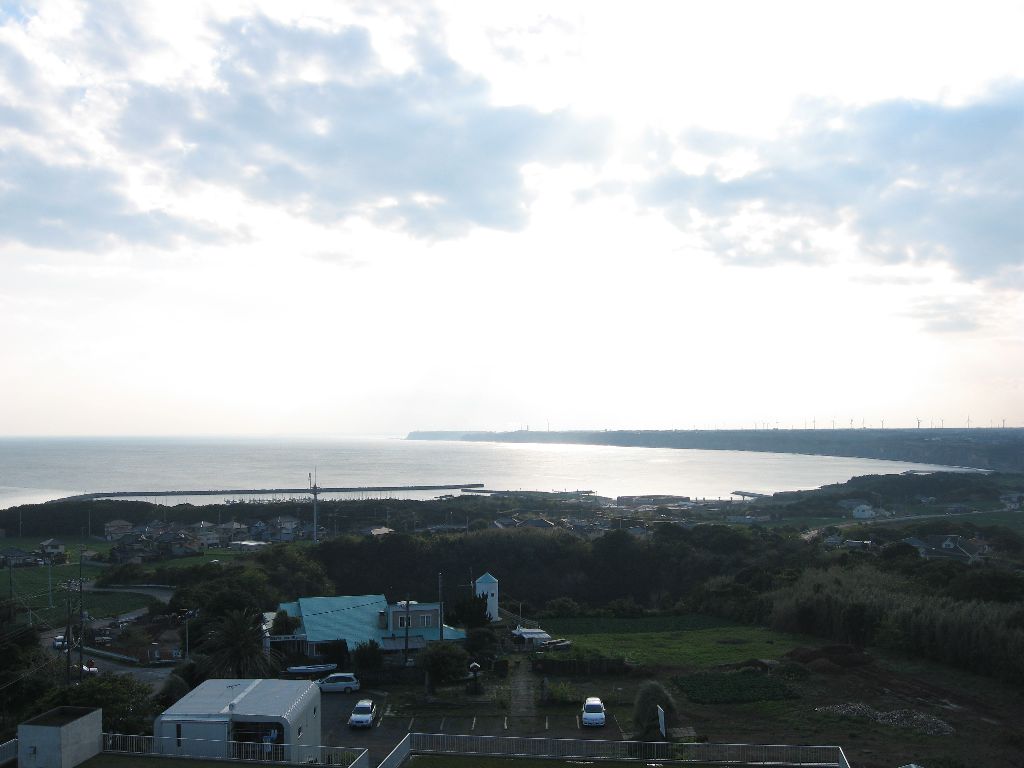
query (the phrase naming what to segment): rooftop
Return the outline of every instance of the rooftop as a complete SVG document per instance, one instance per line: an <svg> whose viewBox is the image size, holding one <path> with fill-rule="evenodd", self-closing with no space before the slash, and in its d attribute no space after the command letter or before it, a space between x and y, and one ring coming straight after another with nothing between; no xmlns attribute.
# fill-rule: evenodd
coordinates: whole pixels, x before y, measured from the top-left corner
<svg viewBox="0 0 1024 768"><path fill-rule="evenodd" d="M216 679L206 681L163 712L163 716L211 716L222 715L226 718L230 713L239 716L265 716L274 717L287 716L294 706L313 692L320 692L314 682L268 679Z"/></svg>

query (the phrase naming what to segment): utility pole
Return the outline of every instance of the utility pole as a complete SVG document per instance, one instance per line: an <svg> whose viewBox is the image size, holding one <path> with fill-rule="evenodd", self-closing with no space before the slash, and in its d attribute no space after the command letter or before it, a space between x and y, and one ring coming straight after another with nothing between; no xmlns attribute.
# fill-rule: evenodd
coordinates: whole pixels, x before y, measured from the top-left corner
<svg viewBox="0 0 1024 768"><path fill-rule="evenodd" d="M408 592L407 594L405 604L405 634L404 655L403 664L407 666L408 665L409 651L410 616L410 598Z"/></svg>
<svg viewBox="0 0 1024 768"><path fill-rule="evenodd" d="M311 473L310 476L310 487L313 499L313 542L315 545L318 541L318 498L319 488L317 484L316 479Z"/></svg>
<svg viewBox="0 0 1024 768"><path fill-rule="evenodd" d="M79 570L79 628L78 651L79 680L81 681L83 677L83 659L85 631L84 624L84 590L83 559L84 545L80 545ZM69 652L69 661L70 659L70 650Z"/></svg>
<svg viewBox="0 0 1024 768"><path fill-rule="evenodd" d="M443 597L443 578L441 573L439 571L438 578L439 617L439 640L444 641L444 616L443 612L444 608Z"/></svg>
<svg viewBox="0 0 1024 768"><path fill-rule="evenodd" d="M66 655L65 685L70 688L71 680L71 594L70 584L65 583L66 597L66 628L64 638L64 645L63 650Z"/></svg>

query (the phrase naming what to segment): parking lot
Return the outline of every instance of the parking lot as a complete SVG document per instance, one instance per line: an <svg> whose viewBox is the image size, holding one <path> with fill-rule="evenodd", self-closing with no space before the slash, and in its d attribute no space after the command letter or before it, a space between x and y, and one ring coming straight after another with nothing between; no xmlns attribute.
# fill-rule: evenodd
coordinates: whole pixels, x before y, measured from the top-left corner
<svg viewBox="0 0 1024 768"><path fill-rule="evenodd" d="M602 728L584 728L579 725L577 716L564 714L541 715L531 718L491 715L473 716L469 714L456 716L426 715L396 715L389 712L387 695L379 692L368 690L351 694L335 693L323 694L322 744L368 748L372 765L379 764L407 732L462 734L485 736L515 736L580 739L622 740L622 732L613 712L609 712L607 725ZM364 730L349 729L347 719L356 702L362 698L372 698L382 714L373 728Z"/></svg>

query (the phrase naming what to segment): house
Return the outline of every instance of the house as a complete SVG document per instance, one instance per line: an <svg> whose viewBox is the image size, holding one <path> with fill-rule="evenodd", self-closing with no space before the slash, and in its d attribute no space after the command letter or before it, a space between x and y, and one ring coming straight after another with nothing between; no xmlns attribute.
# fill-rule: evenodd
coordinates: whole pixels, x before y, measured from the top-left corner
<svg viewBox="0 0 1024 768"><path fill-rule="evenodd" d="M265 647L277 646L281 650L299 653L315 658L323 655L328 644L344 640L350 650L370 640L377 642L385 653L421 649L429 642L442 639L441 612L439 603L398 602L389 604L384 595L358 595L360 596L308 597L280 605L278 609L299 622L292 635L266 636ZM465 632L448 626L443 626L443 640L461 641L465 639Z"/></svg>
<svg viewBox="0 0 1024 768"><path fill-rule="evenodd" d="M154 720L153 731L156 750L162 755L194 758L225 759L249 753L256 759L300 763L318 761L322 718L320 689L314 682L270 679L212 679L204 682L167 709ZM238 746L238 742L254 745L247 750Z"/></svg>
<svg viewBox="0 0 1024 768"><path fill-rule="evenodd" d="M201 544L205 548L213 547L216 548L221 546L221 535L217 527L213 523L206 521L200 521L200 522L187 526L190 532Z"/></svg>
<svg viewBox="0 0 1024 768"><path fill-rule="evenodd" d="M115 541L119 539L124 535L132 531L133 524L127 521L120 519L116 519L104 523L104 538L108 541Z"/></svg>
<svg viewBox="0 0 1024 768"><path fill-rule="evenodd" d="M146 561L156 559L157 555L157 550L155 542L147 536L133 533L126 533L118 538L116 544L110 549L110 557L113 562L121 564L126 563L140 564Z"/></svg>
<svg viewBox="0 0 1024 768"><path fill-rule="evenodd" d="M919 556L925 559L946 559L971 564L982 562L984 555L988 553L989 547L984 542L969 540L959 535L930 535L921 537L909 537L901 541L917 549Z"/></svg>
<svg viewBox="0 0 1024 768"><path fill-rule="evenodd" d="M552 521L540 517L536 518L530 518L518 521L517 527L523 528L528 527L533 528L537 528L545 530L550 530L556 527Z"/></svg>
<svg viewBox="0 0 1024 768"><path fill-rule="evenodd" d="M823 541L824 546L829 549L835 549L840 547L843 542L843 538L837 534L833 534L824 538Z"/></svg>
<svg viewBox="0 0 1024 768"><path fill-rule="evenodd" d="M249 538L248 527L241 523L233 521L216 526L218 534L220 547L228 547L234 541L245 540Z"/></svg>
<svg viewBox="0 0 1024 768"><path fill-rule="evenodd" d="M872 542L867 540L862 541L854 540L846 540L842 542L841 548L853 550L869 550L872 546Z"/></svg>
<svg viewBox="0 0 1024 768"><path fill-rule="evenodd" d="M182 530L182 531L170 531L162 533L155 537L156 550L159 555L165 557L182 557L202 554L205 550L205 546L199 538L190 532Z"/></svg>
<svg viewBox="0 0 1024 768"><path fill-rule="evenodd" d="M849 512L851 512L856 508L860 506L870 506L870 503L864 499L844 499L837 502L837 505Z"/></svg>
<svg viewBox="0 0 1024 768"><path fill-rule="evenodd" d="M30 553L17 548L9 548L4 550L0 551L0 567L18 567L31 565L35 564L37 558Z"/></svg>
<svg viewBox="0 0 1024 768"><path fill-rule="evenodd" d="M40 550L45 557L52 557L66 554L65 553L65 545L55 539L50 538L40 543Z"/></svg>
<svg viewBox="0 0 1024 768"><path fill-rule="evenodd" d="M878 512L869 504L859 504L851 509L851 516L855 519L873 519L878 516Z"/></svg>

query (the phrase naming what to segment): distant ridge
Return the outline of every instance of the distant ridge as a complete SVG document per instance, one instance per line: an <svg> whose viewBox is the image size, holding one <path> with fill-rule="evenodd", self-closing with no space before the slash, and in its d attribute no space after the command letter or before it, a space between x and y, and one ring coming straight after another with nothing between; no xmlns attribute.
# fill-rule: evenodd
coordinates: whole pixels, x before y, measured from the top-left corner
<svg viewBox="0 0 1024 768"><path fill-rule="evenodd" d="M910 429L691 430L620 430L538 431L522 430L510 432L466 431L412 431L406 438L412 440L440 440L607 445L625 447L645 447L790 453L890 460L1011 472L1024 472L1024 429L1015 428L933 429Z"/></svg>

